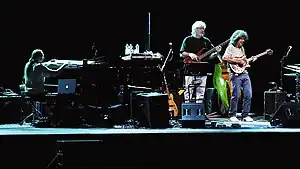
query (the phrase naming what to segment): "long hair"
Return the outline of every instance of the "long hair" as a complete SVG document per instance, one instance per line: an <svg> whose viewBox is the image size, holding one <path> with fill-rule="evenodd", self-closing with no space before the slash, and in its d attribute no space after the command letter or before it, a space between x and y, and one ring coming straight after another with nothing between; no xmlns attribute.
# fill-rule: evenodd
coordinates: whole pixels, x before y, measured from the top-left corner
<svg viewBox="0 0 300 169"><path fill-rule="evenodd" d="M230 43L228 44L233 44L231 45L236 46L237 41L241 38L242 38L242 37L246 39L244 40L248 40L248 35L246 31L242 30L236 30L232 35L230 38Z"/></svg>
<svg viewBox="0 0 300 169"><path fill-rule="evenodd" d="M26 84L27 79L33 65L34 64L36 64L39 57L42 57L44 54L42 50L40 49L37 49L33 50L33 51L30 58L29 57L29 61L26 64L24 68L24 72L23 77L25 81Z"/></svg>
<svg viewBox="0 0 300 169"><path fill-rule="evenodd" d="M39 58L43 56L44 54L42 50L40 49L37 49L33 50L33 51L29 60L30 62L34 61L32 62L36 62L38 59Z"/></svg>
<svg viewBox="0 0 300 169"><path fill-rule="evenodd" d="M202 28L206 29L206 23L202 21L196 21L192 26L191 31L192 29L191 34L193 36L195 36L196 32L196 28L199 27L204 27Z"/></svg>

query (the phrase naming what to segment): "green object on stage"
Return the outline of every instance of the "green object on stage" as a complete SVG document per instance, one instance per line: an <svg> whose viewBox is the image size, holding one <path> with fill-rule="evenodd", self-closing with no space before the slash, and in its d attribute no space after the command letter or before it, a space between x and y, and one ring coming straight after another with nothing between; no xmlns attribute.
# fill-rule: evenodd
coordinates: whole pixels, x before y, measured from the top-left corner
<svg viewBox="0 0 300 169"><path fill-rule="evenodd" d="M226 80L222 77L222 70L221 65L217 64L215 66L213 81L214 86L217 90L218 95L218 99L221 100L222 103L227 110L229 108L228 93L227 84Z"/></svg>

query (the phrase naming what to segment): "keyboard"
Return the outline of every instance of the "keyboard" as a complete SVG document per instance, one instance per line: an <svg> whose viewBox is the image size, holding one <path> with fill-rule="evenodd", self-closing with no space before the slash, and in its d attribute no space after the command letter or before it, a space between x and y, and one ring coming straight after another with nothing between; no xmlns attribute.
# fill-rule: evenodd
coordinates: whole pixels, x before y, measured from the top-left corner
<svg viewBox="0 0 300 169"><path fill-rule="evenodd" d="M50 60L52 61L44 62L43 61L43 65L48 67L52 69L56 69L63 65L64 64L69 64L64 68L69 69L74 69L81 68L83 65L83 60ZM92 65L97 63L94 61L87 61L87 65Z"/></svg>

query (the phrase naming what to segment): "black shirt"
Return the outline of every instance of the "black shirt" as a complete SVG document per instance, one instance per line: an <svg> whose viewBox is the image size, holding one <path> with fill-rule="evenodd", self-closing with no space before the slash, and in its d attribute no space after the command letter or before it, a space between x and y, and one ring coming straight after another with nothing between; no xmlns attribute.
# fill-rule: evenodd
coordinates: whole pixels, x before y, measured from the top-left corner
<svg viewBox="0 0 300 169"><path fill-rule="evenodd" d="M206 51L211 49L212 47L213 49L213 45L212 45L210 40L209 39L205 37L197 38L190 35L191 36L186 37L183 41L180 49L180 53L185 52L191 53L195 53L195 54L201 50L201 49L205 49Z"/></svg>
<svg viewBox="0 0 300 169"><path fill-rule="evenodd" d="M211 42L207 37L196 38L196 37L189 35L191 36L187 36L183 41L180 49L180 53L185 52L197 54L197 52L198 52L203 49L203 52L201 52L202 54L207 51L213 48L214 47ZM203 67L204 66L195 66L201 68L198 70L188 66L192 66L188 64L184 66L184 74L188 75L189 73L187 72L202 71L208 74L208 72L213 73L214 71L214 67L215 61L213 61L217 59L212 60L207 57L202 60L202 61L206 62L207 60L209 63L209 64ZM211 79L207 81L207 87L211 87L213 86L211 77L208 77Z"/></svg>

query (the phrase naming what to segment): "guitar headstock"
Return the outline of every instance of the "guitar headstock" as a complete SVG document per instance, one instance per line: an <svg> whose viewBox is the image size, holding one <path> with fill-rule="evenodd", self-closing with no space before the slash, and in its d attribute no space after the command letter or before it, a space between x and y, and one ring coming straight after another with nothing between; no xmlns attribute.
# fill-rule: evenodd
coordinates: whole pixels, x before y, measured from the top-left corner
<svg viewBox="0 0 300 169"><path fill-rule="evenodd" d="M273 50L272 49L268 49L265 51L268 55L272 55L273 54Z"/></svg>

